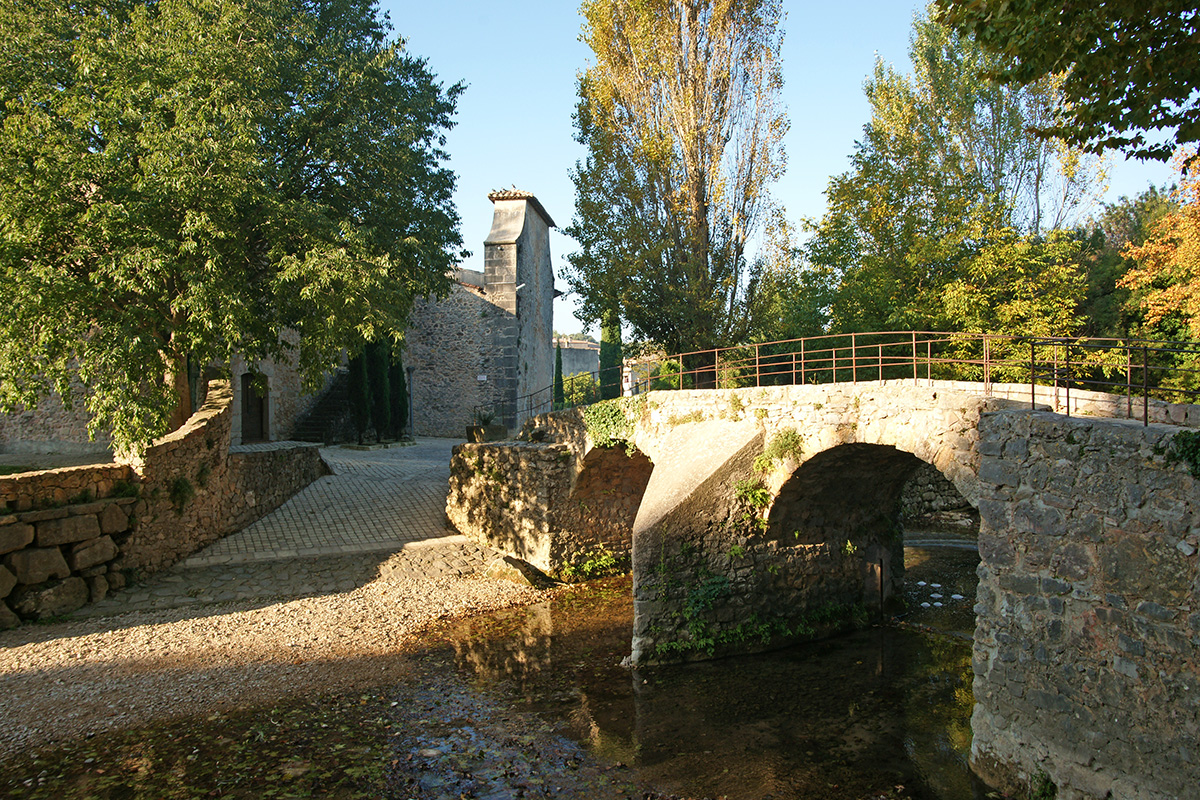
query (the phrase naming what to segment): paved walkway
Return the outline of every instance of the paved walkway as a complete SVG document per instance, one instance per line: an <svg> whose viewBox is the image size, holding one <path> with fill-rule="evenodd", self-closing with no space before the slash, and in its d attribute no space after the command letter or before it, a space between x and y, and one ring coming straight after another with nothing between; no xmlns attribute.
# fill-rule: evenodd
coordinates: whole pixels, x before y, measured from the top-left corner
<svg viewBox="0 0 1200 800"><path fill-rule="evenodd" d="M451 449L457 440L422 439L412 446L363 451L339 445L320 450L334 474L320 478L271 514L145 581L80 610L75 616L100 616L135 610L150 610L229 601L292 597L348 591L377 578L381 569L412 575L466 575L479 570L495 556L448 528L444 512Z"/></svg>

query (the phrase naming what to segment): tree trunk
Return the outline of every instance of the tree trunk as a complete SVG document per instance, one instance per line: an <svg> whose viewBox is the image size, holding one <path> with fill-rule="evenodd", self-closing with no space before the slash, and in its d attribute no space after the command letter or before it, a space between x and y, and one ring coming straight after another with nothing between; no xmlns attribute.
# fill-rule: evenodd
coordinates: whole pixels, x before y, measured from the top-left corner
<svg viewBox="0 0 1200 800"><path fill-rule="evenodd" d="M177 430L185 424L194 412L192 404L192 389L189 377L188 360L186 356L174 359L171 371L166 376L169 383L173 388L176 399L176 406L169 419L169 432Z"/></svg>

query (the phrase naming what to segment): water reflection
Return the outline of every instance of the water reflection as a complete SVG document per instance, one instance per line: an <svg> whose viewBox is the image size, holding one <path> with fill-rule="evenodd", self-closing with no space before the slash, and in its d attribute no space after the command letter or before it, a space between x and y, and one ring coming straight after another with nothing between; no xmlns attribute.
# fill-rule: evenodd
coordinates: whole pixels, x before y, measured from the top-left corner
<svg viewBox="0 0 1200 800"><path fill-rule="evenodd" d="M462 625L455 636L459 665L482 681L508 684L534 709L556 716L568 734L588 744L599 756L631 766L638 776L663 790L689 796L833 798L918 797L948 800L983 796L967 766L972 704L969 642L885 627L772 653L677 666L626 670L618 664L628 652L632 617L628 580L598 582L553 602Z"/></svg>

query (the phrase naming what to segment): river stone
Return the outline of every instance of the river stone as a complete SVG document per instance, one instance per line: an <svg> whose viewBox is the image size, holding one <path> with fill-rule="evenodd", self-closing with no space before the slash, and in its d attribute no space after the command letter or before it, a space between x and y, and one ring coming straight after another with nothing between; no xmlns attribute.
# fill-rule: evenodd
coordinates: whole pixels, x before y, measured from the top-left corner
<svg viewBox="0 0 1200 800"><path fill-rule="evenodd" d="M121 506L115 503L109 503L98 516L101 532L106 535L124 532L128 527L128 516Z"/></svg>
<svg viewBox="0 0 1200 800"><path fill-rule="evenodd" d="M7 597L17 584L17 580L13 573L3 566L0 566L0 599Z"/></svg>
<svg viewBox="0 0 1200 800"><path fill-rule="evenodd" d="M6 553L23 548L32 543L34 536L34 526L24 523L18 523L0 527L0 554Z"/></svg>
<svg viewBox="0 0 1200 800"><path fill-rule="evenodd" d="M0 630L5 630L18 627L21 623L20 619L4 602L0 602Z"/></svg>
<svg viewBox="0 0 1200 800"><path fill-rule="evenodd" d="M72 577L62 581L42 586L18 588L9 599L14 609L21 618L36 620L44 617L65 614L76 610L87 604L89 597L89 587L83 578Z"/></svg>
<svg viewBox="0 0 1200 800"><path fill-rule="evenodd" d="M15 575L20 584L37 584L53 578L67 578L70 574L70 569L58 547L50 548L29 548L13 553L6 558L5 564Z"/></svg>
<svg viewBox="0 0 1200 800"><path fill-rule="evenodd" d="M69 562L73 571L80 571L96 565L111 561L118 554L118 548L109 536L105 536L77 544L72 548Z"/></svg>
<svg viewBox="0 0 1200 800"><path fill-rule="evenodd" d="M97 538L102 535L99 523L94 515L70 517L45 521L37 523L37 542L39 547L46 547L83 541L90 539Z"/></svg>

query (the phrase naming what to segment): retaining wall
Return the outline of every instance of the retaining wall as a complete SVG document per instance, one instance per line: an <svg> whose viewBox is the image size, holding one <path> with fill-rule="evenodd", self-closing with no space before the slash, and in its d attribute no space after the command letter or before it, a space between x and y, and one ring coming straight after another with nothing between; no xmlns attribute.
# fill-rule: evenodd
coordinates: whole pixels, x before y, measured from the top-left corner
<svg viewBox="0 0 1200 800"><path fill-rule="evenodd" d="M231 392L227 382L213 382L204 405L182 428L155 441L140 457L123 464L57 469L0 478L0 601L0 627L10 627L18 622L72 611L125 584L126 578L160 570L272 511L327 470L315 445L300 444L243 452L230 452Z"/></svg>
<svg viewBox="0 0 1200 800"><path fill-rule="evenodd" d="M550 575L568 577L603 558L627 564L631 549L632 524L653 465L639 452L628 453L624 448L592 448L583 456L564 443L523 442L461 444L453 450L447 508L449 521L460 531L474 540L520 559Z"/></svg>

